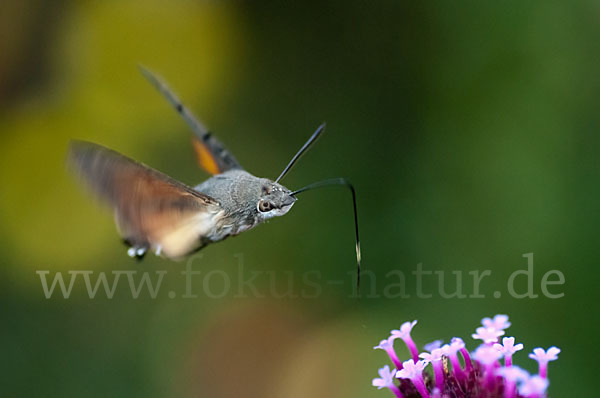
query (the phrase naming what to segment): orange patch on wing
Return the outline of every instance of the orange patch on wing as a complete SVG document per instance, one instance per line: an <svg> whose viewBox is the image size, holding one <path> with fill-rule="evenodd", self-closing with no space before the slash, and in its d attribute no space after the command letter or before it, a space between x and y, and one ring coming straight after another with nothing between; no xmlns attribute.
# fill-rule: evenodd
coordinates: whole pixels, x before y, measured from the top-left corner
<svg viewBox="0 0 600 398"><path fill-rule="evenodd" d="M209 173L213 175L221 173L218 165L209 149L199 140L195 136L192 140L193 146L195 151L198 164L201 167Z"/></svg>

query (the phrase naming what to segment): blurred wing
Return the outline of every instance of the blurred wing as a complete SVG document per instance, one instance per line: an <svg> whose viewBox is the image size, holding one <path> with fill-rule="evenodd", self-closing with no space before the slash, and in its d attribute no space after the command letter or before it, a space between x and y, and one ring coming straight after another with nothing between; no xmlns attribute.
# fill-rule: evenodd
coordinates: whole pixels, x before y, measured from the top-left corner
<svg viewBox="0 0 600 398"><path fill-rule="evenodd" d="M219 174L232 169L243 169L233 155L227 150L223 144L212 135L200 121L196 119L192 113L184 106L163 80L144 67L140 66L140 71L146 78L167 100L183 118L193 131L195 135L193 138L193 145L199 166L212 175Z"/></svg>
<svg viewBox="0 0 600 398"><path fill-rule="evenodd" d="M215 220L222 212L218 202L203 193L198 192L160 172L130 159L114 151L95 144L84 142L72 142L69 151L69 164L93 190L98 197L113 206L118 227L123 237L132 247L142 249L152 248L171 258L178 258L190 253L204 244L202 238L214 228Z"/></svg>

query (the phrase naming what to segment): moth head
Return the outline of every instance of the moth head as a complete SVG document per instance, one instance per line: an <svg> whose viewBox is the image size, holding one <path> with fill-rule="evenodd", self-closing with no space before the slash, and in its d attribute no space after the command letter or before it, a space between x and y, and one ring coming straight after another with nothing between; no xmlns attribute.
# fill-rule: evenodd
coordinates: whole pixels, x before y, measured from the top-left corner
<svg viewBox="0 0 600 398"><path fill-rule="evenodd" d="M277 216L281 216L287 213L291 208L296 200L296 198L291 195L291 191L279 184L268 180L263 180L261 187L261 191L259 199L256 204L256 208L260 217L264 219L268 219Z"/></svg>

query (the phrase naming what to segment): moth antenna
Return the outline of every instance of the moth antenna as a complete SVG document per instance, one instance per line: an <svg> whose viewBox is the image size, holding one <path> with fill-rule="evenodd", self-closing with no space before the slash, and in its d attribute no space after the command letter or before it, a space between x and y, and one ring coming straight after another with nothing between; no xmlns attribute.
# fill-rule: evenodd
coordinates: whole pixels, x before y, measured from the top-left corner
<svg viewBox="0 0 600 398"><path fill-rule="evenodd" d="M356 194L353 185L347 180L343 178L333 178L310 184L291 193L290 195L295 196L300 193L318 188L335 185L341 185L347 187L350 191L352 195L355 230L356 251L357 265L357 294L360 286L361 257L360 240L359 236L358 217L356 201ZM311 138L307 144L313 139Z"/></svg>
<svg viewBox="0 0 600 398"><path fill-rule="evenodd" d="M143 75L167 100L182 117L192 130L197 137L202 142L206 140L210 136L210 132L208 130L178 98L168 86L164 80L143 66L138 64L138 68Z"/></svg>
<svg viewBox="0 0 600 398"><path fill-rule="evenodd" d="M277 183L285 176L297 161L302 155L316 140L324 130L326 126L326 123L322 123L307 141L294 156L279 176L275 181Z"/></svg>

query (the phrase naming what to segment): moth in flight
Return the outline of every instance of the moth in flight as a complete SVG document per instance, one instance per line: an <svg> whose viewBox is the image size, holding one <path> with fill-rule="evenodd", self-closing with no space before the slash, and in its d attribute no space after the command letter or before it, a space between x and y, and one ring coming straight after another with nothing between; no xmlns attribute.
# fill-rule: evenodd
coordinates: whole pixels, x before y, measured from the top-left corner
<svg viewBox="0 0 600 398"><path fill-rule="evenodd" d="M247 172L221 142L210 133L178 99L165 82L145 68L140 67L141 72L185 120L194 133L193 144L199 165L213 176L192 188L158 171L102 146L92 143L80 141L72 141L69 148L68 165L91 189L102 200L112 207L119 233L128 247L129 256L141 259L149 251L170 259L180 259L201 249L207 245L241 233L273 217L284 215L291 209L300 193L316 188L333 185L343 185L351 191L353 203L355 227L357 268L360 274L360 249L355 191L352 185L342 177L317 182L293 191L279 183L296 162L324 130L325 124L321 125L295 155L275 180L257 177Z"/></svg>

